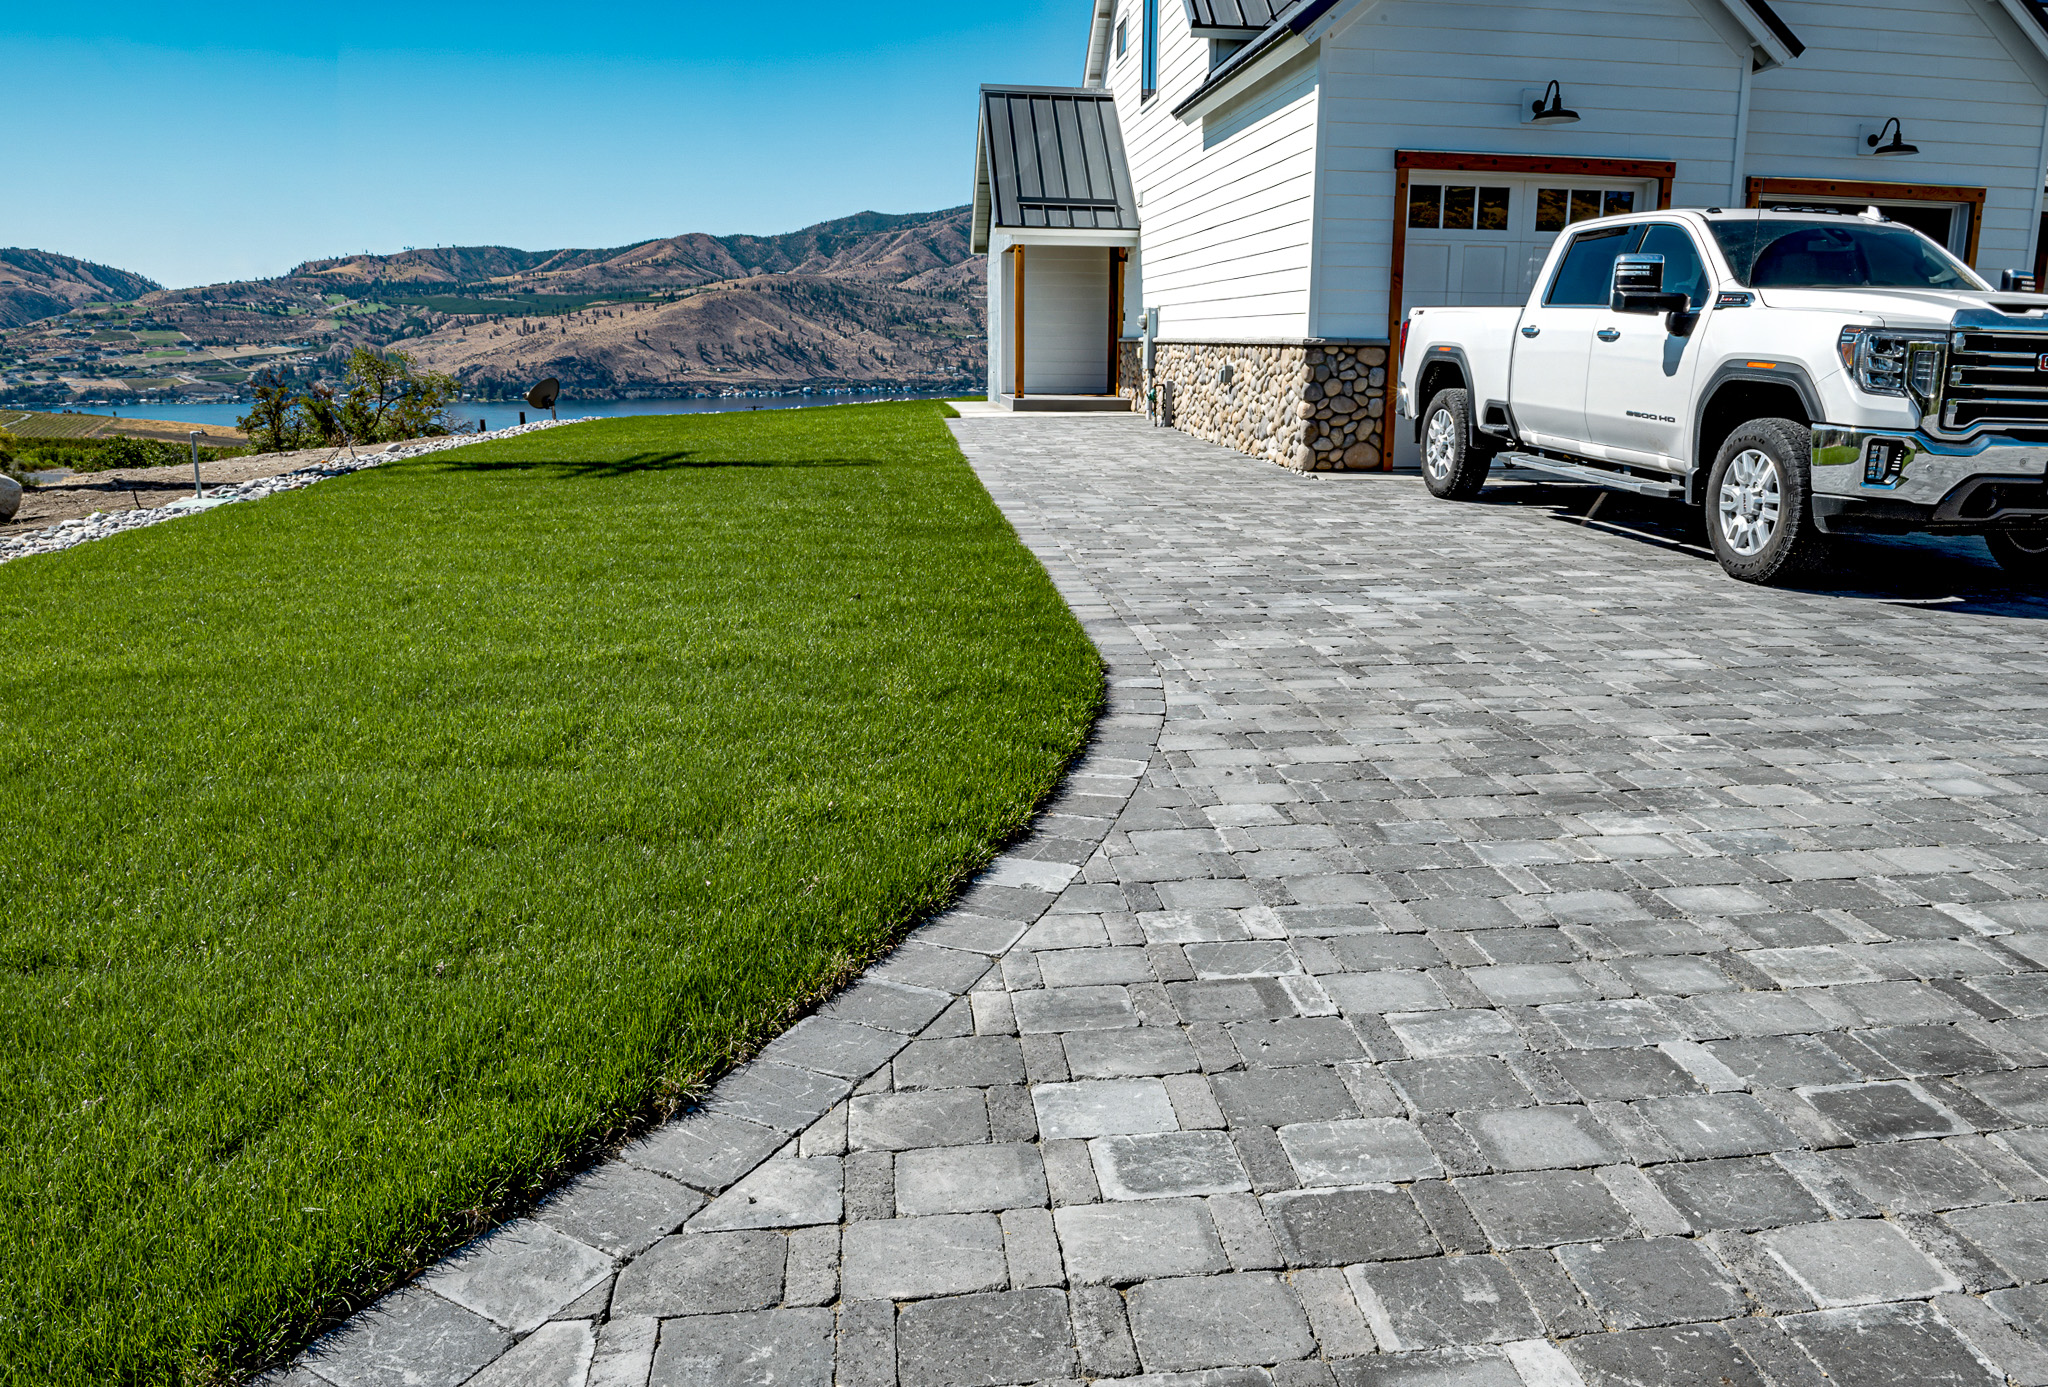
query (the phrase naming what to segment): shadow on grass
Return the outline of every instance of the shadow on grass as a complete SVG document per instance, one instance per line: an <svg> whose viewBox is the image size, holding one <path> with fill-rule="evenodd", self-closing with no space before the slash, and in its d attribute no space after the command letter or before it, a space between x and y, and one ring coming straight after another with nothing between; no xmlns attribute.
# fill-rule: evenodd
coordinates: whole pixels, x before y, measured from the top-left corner
<svg viewBox="0 0 2048 1387"><path fill-rule="evenodd" d="M1793 585L1795 590L1850 602L1870 601L2024 620L2048 620L2048 595L2015 583L1993 560L1981 539L1961 536L1910 535L1897 537L1837 536L1831 540L1827 565ZM1521 483L1488 487L1480 502L1546 512L1555 520L1687 555L1703 563L1716 564L1701 511L1685 504L1580 486Z"/></svg>
<svg viewBox="0 0 2048 1387"><path fill-rule="evenodd" d="M555 458L487 458L465 459L458 456L430 459L432 464L452 470L487 472L545 471L561 477L607 477L647 471L723 468L821 468L874 467L882 464L874 458L764 458L742 459L704 455L682 450L640 453L589 461Z"/></svg>

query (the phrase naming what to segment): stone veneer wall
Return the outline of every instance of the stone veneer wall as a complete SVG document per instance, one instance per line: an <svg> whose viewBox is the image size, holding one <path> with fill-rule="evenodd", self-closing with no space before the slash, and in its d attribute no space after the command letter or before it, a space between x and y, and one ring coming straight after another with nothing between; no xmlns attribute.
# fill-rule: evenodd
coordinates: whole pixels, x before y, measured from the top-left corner
<svg viewBox="0 0 2048 1387"><path fill-rule="evenodd" d="M1382 344L1347 343L1269 344L1181 343L1161 340L1155 344L1155 383L1173 383L1170 424L1194 435L1303 471L1375 469L1382 466L1388 438L1387 348ZM1121 343L1120 393L1143 404L1146 390L1140 342ZM1219 378L1226 365L1232 374L1228 383Z"/></svg>

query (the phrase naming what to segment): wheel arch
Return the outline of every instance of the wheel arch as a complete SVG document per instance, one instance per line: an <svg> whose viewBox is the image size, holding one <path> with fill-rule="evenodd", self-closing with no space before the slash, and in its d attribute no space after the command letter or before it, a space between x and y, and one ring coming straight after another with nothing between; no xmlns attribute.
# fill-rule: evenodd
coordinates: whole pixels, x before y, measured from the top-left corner
<svg viewBox="0 0 2048 1387"><path fill-rule="evenodd" d="M1694 463L1687 480L1687 502L1703 506L1708 478L1721 445L1736 428L1754 419L1780 417L1811 426L1824 418L1818 392L1804 369L1795 363L1754 361L1725 364L1714 373L1700 394L1700 405L1695 422Z"/></svg>
<svg viewBox="0 0 2048 1387"><path fill-rule="evenodd" d="M1413 428L1415 442L1420 443L1429 405L1435 395L1445 389L1462 388L1471 391L1473 378L1463 349L1453 345L1437 345L1430 348L1417 373Z"/></svg>

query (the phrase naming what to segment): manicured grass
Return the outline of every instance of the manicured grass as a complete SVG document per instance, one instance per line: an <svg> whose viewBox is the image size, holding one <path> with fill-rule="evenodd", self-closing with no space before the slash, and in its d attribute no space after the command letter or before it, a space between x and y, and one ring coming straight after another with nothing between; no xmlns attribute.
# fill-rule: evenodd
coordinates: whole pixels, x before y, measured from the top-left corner
<svg viewBox="0 0 2048 1387"><path fill-rule="evenodd" d="M1100 697L1100 667L1083 634L953 447L935 403L593 422L385 466L300 491L0 567L0 689L11 725L0 743L0 981L0 1382L48 1384L206 1382L274 1355L355 1294L373 1293L635 1120L688 1092L874 955L1026 819L1081 741Z"/></svg>

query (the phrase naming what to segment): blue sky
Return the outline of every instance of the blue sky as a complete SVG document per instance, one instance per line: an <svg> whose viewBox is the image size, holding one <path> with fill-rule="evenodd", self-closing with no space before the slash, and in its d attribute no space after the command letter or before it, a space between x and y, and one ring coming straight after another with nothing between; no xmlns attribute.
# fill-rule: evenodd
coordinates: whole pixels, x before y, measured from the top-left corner
<svg viewBox="0 0 2048 1387"><path fill-rule="evenodd" d="M0 198L0 244L42 248L138 271L174 287L276 274L309 257L427 245L609 246L688 231L774 233L860 210L919 211L961 204L970 197L975 90L982 81L1072 84L1081 77L1089 0L1017 0L1001 5L762 3L497 4L209 5L110 2L11 6L1 46L9 79L0 104L11 147Z"/></svg>

